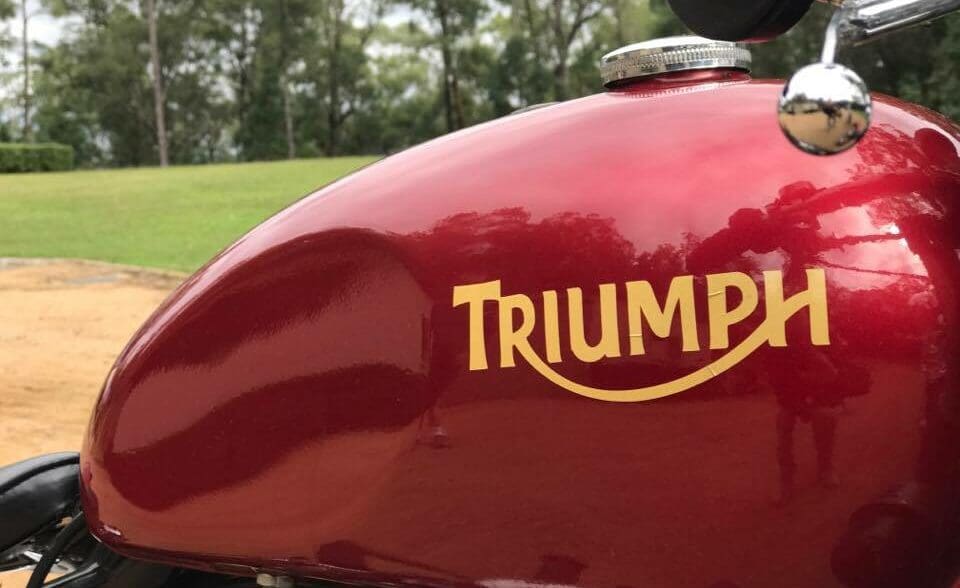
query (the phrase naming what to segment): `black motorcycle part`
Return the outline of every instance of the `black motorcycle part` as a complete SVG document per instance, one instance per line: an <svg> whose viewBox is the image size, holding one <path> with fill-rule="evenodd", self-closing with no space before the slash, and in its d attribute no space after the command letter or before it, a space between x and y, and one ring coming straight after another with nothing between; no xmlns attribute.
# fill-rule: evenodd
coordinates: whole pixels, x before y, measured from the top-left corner
<svg viewBox="0 0 960 588"><path fill-rule="evenodd" d="M86 524L85 515L81 512L56 534L54 539L44 550L43 556L35 566L26 588L256 588L256 582L250 578L239 578L167 566L160 564L128 559L94 540ZM48 576L56 563L65 561L75 566L75 570L48 580Z"/></svg>
<svg viewBox="0 0 960 588"><path fill-rule="evenodd" d="M35 567L26 588L39 588L43 586L47 576L57 560L66 549L68 545L88 533L84 514L81 512L75 517L60 532L52 544Z"/></svg>
<svg viewBox="0 0 960 588"><path fill-rule="evenodd" d="M0 538L0 552L27 539L63 516L68 515L77 501L79 493L79 457L77 453L65 452L36 457L0 468Z"/></svg>
<svg viewBox="0 0 960 588"><path fill-rule="evenodd" d="M763 41L772 39L787 31L801 19L811 6L813 0L669 0L670 6L681 21L696 34L707 38L731 41Z"/></svg>

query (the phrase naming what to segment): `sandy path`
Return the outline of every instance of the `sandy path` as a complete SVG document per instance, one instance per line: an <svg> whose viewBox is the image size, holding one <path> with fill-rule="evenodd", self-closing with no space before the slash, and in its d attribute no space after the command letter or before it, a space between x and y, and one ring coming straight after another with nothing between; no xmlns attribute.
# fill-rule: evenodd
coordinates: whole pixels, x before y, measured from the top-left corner
<svg viewBox="0 0 960 588"><path fill-rule="evenodd" d="M90 411L105 376L115 358L131 335L183 277L178 275L100 263L63 260L22 260L0 259L0 465L48 452L79 449ZM0 577L0 587L17 588L26 582L21 575Z"/></svg>

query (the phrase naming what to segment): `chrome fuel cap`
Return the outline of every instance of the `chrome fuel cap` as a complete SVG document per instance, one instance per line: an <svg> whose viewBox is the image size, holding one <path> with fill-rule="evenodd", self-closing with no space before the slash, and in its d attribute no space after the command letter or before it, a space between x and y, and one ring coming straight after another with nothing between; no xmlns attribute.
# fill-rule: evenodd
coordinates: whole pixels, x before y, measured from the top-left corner
<svg viewBox="0 0 960 588"><path fill-rule="evenodd" d="M744 45L723 41L717 41L695 36L673 36L632 44L618 49L602 56L600 66L603 85L609 87L623 81L672 72L720 68L727 68L749 71L751 64L751 53Z"/></svg>

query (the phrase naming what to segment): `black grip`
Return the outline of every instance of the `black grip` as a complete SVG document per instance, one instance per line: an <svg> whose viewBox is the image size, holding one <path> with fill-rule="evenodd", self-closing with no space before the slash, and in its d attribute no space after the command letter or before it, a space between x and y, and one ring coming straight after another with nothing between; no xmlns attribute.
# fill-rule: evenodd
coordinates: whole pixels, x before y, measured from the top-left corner
<svg viewBox="0 0 960 588"><path fill-rule="evenodd" d="M774 38L787 31L800 20L809 9L814 0L669 0L670 6L681 21L696 34L707 38L731 41L762 41Z"/></svg>

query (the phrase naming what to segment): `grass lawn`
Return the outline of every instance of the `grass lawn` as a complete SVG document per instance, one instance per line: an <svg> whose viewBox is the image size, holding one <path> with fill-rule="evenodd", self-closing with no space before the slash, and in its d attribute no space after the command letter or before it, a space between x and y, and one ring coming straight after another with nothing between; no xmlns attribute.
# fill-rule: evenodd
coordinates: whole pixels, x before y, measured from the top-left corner
<svg viewBox="0 0 960 588"><path fill-rule="evenodd" d="M233 164L36 174L0 174L0 257L66 257L91 259L162 268L191 271L255 225L307 193L375 159L371 157L336 158L262 163Z"/></svg>

